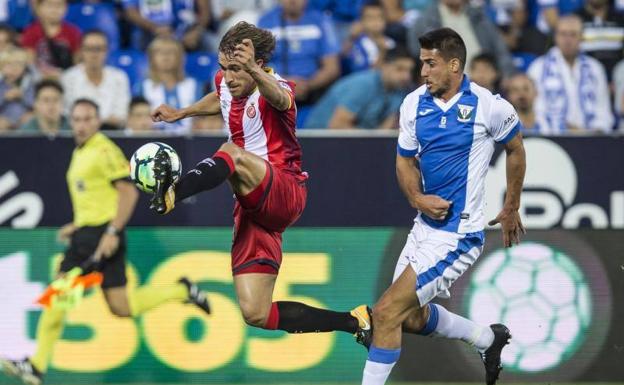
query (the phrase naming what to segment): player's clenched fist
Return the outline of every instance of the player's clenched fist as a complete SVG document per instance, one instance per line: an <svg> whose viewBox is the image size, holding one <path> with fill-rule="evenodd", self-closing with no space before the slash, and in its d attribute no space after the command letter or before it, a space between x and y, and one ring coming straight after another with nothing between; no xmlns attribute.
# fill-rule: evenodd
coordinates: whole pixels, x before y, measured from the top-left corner
<svg viewBox="0 0 624 385"><path fill-rule="evenodd" d="M452 202L444 199L436 195L422 195L417 201L417 208L425 215L435 220L444 220L448 214L449 211L452 204Z"/></svg>
<svg viewBox="0 0 624 385"><path fill-rule="evenodd" d="M256 68L258 65L255 61L255 49L251 40L249 39L243 39L241 43L236 46L233 53L233 59L239 63L246 72L249 72Z"/></svg>
<svg viewBox="0 0 624 385"><path fill-rule="evenodd" d="M178 110L167 105L162 104L154 110L151 115L153 122L160 122L162 121L170 123L174 122L182 118Z"/></svg>

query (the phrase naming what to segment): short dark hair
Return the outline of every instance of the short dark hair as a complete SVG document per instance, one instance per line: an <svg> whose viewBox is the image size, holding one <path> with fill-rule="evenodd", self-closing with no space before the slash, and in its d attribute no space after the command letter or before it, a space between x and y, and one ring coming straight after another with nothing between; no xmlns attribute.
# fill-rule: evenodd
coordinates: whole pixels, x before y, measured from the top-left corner
<svg viewBox="0 0 624 385"><path fill-rule="evenodd" d="M437 49L442 57L447 61L457 58L461 63L461 68L464 69L466 62L466 47L464 41L458 33L452 29L448 28L440 28L428 32L418 38L421 48L429 50Z"/></svg>
<svg viewBox="0 0 624 385"><path fill-rule="evenodd" d="M92 107L96 110L96 114L99 118L99 107L97 103L91 99L87 98L77 98L73 103L70 109L70 110L73 114L74 109L79 105L88 105Z"/></svg>
<svg viewBox="0 0 624 385"><path fill-rule="evenodd" d="M498 65L495 56L489 53L482 53L473 57L470 64L470 68L473 69L475 65L476 64L480 62L483 63L490 65L497 73L499 70Z"/></svg>
<svg viewBox="0 0 624 385"><path fill-rule="evenodd" d="M149 102L145 97L141 96L134 96L131 100L128 107L128 111L132 111L133 108L138 105L145 104L149 105Z"/></svg>
<svg viewBox="0 0 624 385"><path fill-rule="evenodd" d="M14 29L8 24L4 23L0 23L0 33L4 32L5 33L10 36L9 37L9 41L14 44L15 44L16 40L16 33Z"/></svg>
<svg viewBox="0 0 624 385"><path fill-rule="evenodd" d="M98 35L104 38L108 45L108 37L105 32L99 29L94 28L84 32L81 38L81 45L83 44L86 39L89 35Z"/></svg>
<svg viewBox="0 0 624 385"><path fill-rule="evenodd" d="M35 98L37 98L42 91L43 90L47 88L52 88L59 92L62 95L64 92L62 85L56 80L52 79L43 79L35 84Z"/></svg>
<svg viewBox="0 0 624 385"><path fill-rule="evenodd" d="M389 63L401 59L407 59L414 60L414 58L411 54L408 49L403 46L399 45L398 46L387 51L383 59L383 63Z"/></svg>
<svg viewBox="0 0 624 385"><path fill-rule="evenodd" d="M363 14L365 8L371 7L378 8L383 8L381 4L378 0L370 0L364 2L361 7L360 14Z"/></svg>
<svg viewBox="0 0 624 385"><path fill-rule="evenodd" d="M269 62L272 56L276 44L276 40L274 36L270 31L259 28L252 24L242 21L241 21L229 29L222 39L219 45L219 51L227 55L232 54L236 46L241 43L244 39L250 39L255 47L255 60L262 60L265 64Z"/></svg>

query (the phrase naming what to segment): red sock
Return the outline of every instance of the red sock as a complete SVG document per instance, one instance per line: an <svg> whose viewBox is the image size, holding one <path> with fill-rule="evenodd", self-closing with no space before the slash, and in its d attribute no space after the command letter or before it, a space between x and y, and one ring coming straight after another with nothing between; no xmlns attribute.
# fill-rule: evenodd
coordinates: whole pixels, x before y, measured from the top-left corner
<svg viewBox="0 0 624 385"><path fill-rule="evenodd" d="M235 169L234 161L228 153L223 151L217 151L213 156L213 158L220 158L224 160L227 164L229 168L229 172L230 171L228 176L230 176L234 173Z"/></svg>
<svg viewBox="0 0 624 385"><path fill-rule="evenodd" d="M279 320L279 312L278 307L276 302L273 302L271 306L270 312L266 322L263 328L269 330L276 330L278 326Z"/></svg>

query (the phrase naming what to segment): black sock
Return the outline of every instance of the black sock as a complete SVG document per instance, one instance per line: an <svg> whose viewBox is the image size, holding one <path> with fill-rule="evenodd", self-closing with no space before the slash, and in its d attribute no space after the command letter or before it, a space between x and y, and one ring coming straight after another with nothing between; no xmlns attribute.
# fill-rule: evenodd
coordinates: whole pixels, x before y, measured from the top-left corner
<svg viewBox="0 0 624 385"><path fill-rule="evenodd" d="M311 307L302 303L285 301L276 302L279 312L279 317L277 329L286 331L290 333L322 332L343 331L353 334L356 332L358 325L358 320L348 312L338 312Z"/></svg>
<svg viewBox="0 0 624 385"><path fill-rule="evenodd" d="M200 192L212 189L220 185L230 176L233 171L227 161L220 157L214 157L205 159L199 163L191 170L186 174L180 178L178 182L174 185L176 197L176 201L180 201Z"/></svg>

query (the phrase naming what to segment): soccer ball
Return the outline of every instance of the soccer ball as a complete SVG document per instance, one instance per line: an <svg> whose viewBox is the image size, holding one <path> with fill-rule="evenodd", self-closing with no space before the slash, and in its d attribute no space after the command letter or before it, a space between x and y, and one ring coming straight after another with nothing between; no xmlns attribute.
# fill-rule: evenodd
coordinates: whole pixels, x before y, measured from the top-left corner
<svg viewBox="0 0 624 385"><path fill-rule="evenodd" d="M153 193L156 187L156 183L153 172L154 158L157 152L161 149L166 151L171 161L173 181L175 181L180 177L182 169L181 162L177 154L173 148L165 143L157 142L150 142L137 149L132 156L130 162L130 174L131 178L137 187L142 191L149 193Z"/></svg>
<svg viewBox="0 0 624 385"><path fill-rule="evenodd" d="M468 317L478 323L487 325L498 322L506 324L510 329L513 336L510 344L503 352L501 359L505 368L515 372L540 372L551 369L568 360L582 344L591 322L592 305L589 287L581 270L571 258L564 253L544 244L527 242L511 249L500 249L482 258L471 277L470 287L467 292Z"/></svg>

